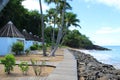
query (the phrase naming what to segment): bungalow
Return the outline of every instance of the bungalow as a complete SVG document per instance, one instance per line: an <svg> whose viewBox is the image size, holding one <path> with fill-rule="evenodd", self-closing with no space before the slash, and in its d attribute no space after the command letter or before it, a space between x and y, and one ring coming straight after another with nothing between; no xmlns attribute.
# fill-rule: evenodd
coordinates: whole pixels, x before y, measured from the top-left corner
<svg viewBox="0 0 120 80"><path fill-rule="evenodd" d="M25 39L24 37L20 32L14 25L10 20L0 31L0 55L5 55L11 53L12 51L11 46L12 48L13 43L16 43L18 41L23 43L24 45Z"/></svg>
<svg viewBox="0 0 120 80"><path fill-rule="evenodd" d="M29 34L25 29L23 29L22 34L24 35L25 39L25 43L24 47L25 45L25 50L30 48L30 45L31 47L34 43L35 42L32 36L32 33Z"/></svg>
<svg viewBox="0 0 120 80"><path fill-rule="evenodd" d="M40 37L35 35L33 36L36 43L36 44L41 45L42 43L40 38L38 38Z"/></svg>

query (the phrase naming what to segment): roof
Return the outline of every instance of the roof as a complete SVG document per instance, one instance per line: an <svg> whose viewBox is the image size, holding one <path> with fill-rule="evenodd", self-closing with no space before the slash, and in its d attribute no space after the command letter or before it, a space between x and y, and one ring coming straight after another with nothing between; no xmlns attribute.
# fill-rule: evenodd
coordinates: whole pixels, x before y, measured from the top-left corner
<svg viewBox="0 0 120 80"><path fill-rule="evenodd" d="M11 21L9 21L0 31L0 37L11 37L24 38L24 37L21 32L17 29Z"/></svg>
<svg viewBox="0 0 120 80"><path fill-rule="evenodd" d="M32 38L34 41L38 41L41 42L41 38L40 40L39 36L33 35L31 31L30 33L29 33Z"/></svg>
<svg viewBox="0 0 120 80"><path fill-rule="evenodd" d="M26 40L33 40L33 38L24 28L22 32L22 33L24 36Z"/></svg>

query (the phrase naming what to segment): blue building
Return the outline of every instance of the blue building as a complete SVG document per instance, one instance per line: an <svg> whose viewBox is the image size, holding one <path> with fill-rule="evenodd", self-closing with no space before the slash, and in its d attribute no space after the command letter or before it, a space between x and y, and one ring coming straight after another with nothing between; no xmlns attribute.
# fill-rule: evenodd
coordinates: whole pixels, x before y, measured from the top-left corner
<svg viewBox="0 0 120 80"><path fill-rule="evenodd" d="M13 52L11 51L12 49L11 50L13 43L16 43L18 41L23 43L24 45L25 43L25 38L22 34L14 25L10 20L0 31L0 55L5 55Z"/></svg>
<svg viewBox="0 0 120 80"><path fill-rule="evenodd" d="M34 35L33 37L35 42L35 44L42 45L41 38L40 40L39 36Z"/></svg>
<svg viewBox="0 0 120 80"><path fill-rule="evenodd" d="M25 45L25 50L30 48L30 46L31 46L35 43L34 39L32 35L32 33L28 33L25 29L23 29L22 34L24 35L25 39L25 43L24 47Z"/></svg>

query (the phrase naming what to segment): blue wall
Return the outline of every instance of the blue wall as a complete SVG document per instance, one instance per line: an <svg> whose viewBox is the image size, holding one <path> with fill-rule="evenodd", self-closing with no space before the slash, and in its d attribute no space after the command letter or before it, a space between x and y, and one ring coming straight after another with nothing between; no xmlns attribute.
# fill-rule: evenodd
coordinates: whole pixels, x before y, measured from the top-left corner
<svg viewBox="0 0 120 80"><path fill-rule="evenodd" d="M11 48L13 44L14 42L15 44L18 40L22 40L25 45L25 39L23 38L16 38L4 37L0 37L0 55L5 55L11 53L12 53Z"/></svg>
<svg viewBox="0 0 120 80"><path fill-rule="evenodd" d="M31 47L34 43L34 41L30 40L25 40L25 50L28 49L30 49L30 45Z"/></svg>

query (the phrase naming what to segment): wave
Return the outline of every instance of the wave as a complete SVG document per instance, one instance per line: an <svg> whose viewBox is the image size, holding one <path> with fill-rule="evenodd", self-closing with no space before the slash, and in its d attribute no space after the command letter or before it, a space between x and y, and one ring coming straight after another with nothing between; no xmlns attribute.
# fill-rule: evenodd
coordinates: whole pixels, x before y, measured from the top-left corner
<svg viewBox="0 0 120 80"><path fill-rule="evenodd" d="M115 56L115 54L112 54L111 52L107 52L107 51L96 51L96 50L78 50L86 54L89 54L91 55L99 61L106 64L110 64L110 65L113 65L116 69L120 69L120 58L115 58L118 57L118 55ZM120 55L119 56L120 56Z"/></svg>

